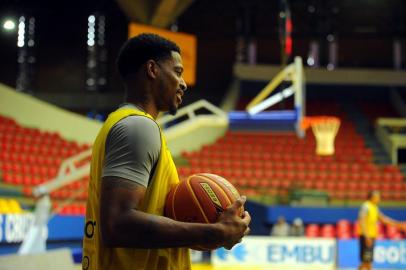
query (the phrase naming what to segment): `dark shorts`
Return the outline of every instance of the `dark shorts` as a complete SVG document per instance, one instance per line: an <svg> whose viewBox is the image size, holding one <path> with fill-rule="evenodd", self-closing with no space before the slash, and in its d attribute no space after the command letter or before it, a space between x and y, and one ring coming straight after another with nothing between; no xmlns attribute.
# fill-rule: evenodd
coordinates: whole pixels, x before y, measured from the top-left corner
<svg viewBox="0 0 406 270"><path fill-rule="evenodd" d="M373 260L373 253L374 249L375 241L374 239L371 247L367 247L366 242L366 240L364 236L360 236L360 258L361 262L366 262L364 263L372 262Z"/></svg>

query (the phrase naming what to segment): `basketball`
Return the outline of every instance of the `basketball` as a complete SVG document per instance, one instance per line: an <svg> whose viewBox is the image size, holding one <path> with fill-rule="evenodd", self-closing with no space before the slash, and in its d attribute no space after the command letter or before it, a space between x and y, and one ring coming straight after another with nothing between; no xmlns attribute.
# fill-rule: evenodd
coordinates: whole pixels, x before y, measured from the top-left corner
<svg viewBox="0 0 406 270"><path fill-rule="evenodd" d="M225 179L222 177L214 174L204 173L198 173L200 174L195 174L182 181L171 189L166 199L165 210L165 215L170 218L179 221L197 223L215 223L222 212L225 209L240 197L239 193L235 187ZM204 250L208 250L216 247L200 247L192 247L193 249ZM240 209L239 216L241 216L243 209Z"/></svg>

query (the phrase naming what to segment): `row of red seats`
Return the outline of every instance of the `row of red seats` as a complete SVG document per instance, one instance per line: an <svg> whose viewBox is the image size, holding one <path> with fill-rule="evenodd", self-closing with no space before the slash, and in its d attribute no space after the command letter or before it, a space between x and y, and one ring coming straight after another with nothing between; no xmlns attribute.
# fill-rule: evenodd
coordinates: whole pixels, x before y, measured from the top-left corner
<svg viewBox="0 0 406 270"><path fill-rule="evenodd" d="M45 132L35 128L29 128L23 127L10 118L0 116L0 169L2 178L5 183L11 184L19 186L23 186L23 193L27 196L32 197L32 187L43 183L55 177L63 160L68 157L76 154L89 148L89 145L66 140L58 134L54 132ZM79 189L79 194L74 198L76 202L63 208L61 214L85 214L84 201L87 197L87 192L88 178L86 177L67 186L60 190L55 191L50 194L53 199L65 200L73 198Z"/></svg>
<svg viewBox="0 0 406 270"><path fill-rule="evenodd" d="M35 164L35 165L27 163L27 164L22 163L4 162L0 164L0 169L6 173L8 173L18 175L27 175L34 176L47 177L51 178L56 176L58 172L59 168L59 164L55 166L39 165Z"/></svg>
<svg viewBox="0 0 406 270"><path fill-rule="evenodd" d="M298 140L294 133L263 133L257 134L253 132L240 133L236 132L230 132L226 133L225 137L219 138L217 142L226 144L235 143L241 142L241 143L264 144L272 144L276 143L287 144L300 144L315 143L315 139L313 134L310 130L306 132L305 137ZM358 134L355 130L351 129L346 129L341 126L340 129L341 133L338 133L336 137L336 141L343 144L364 144L365 142L362 136ZM352 141L345 141L349 139L352 139Z"/></svg>
<svg viewBox="0 0 406 270"><path fill-rule="evenodd" d="M331 224L317 225L319 224L308 224L305 229L305 235L308 237L328 237L332 238L336 237L340 239L346 239L357 238L359 235L359 227L358 222L352 224L347 220L339 220L335 226ZM391 226L385 226L379 222L378 227L378 234L377 239L386 239L397 240L402 239L406 237L397 227Z"/></svg>
<svg viewBox="0 0 406 270"><path fill-rule="evenodd" d="M62 157L57 156L39 155L26 154L22 153L17 153L1 152L0 155L0 160L3 164L12 163L16 164L17 163L21 163L35 166L40 164L41 165L50 167L59 166L63 160ZM10 165L11 167L14 165ZM20 165L15 165L18 166Z"/></svg>
<svg viewBox="0 0 406 270"><path fill-rule="evenodd" d="M13 125L16 123L14 119L4 116L0 115L0 123L4 124Z"/></svg>
<svg viewBox="0 0 406 270"><path fill-rule="evenodd" d="M384 191L394 191L406 192L406 182L389 182L385 183L379 182L368 182L356 183L348 181L344 182L340 182L318 181L317 182L308 180L302 181L295 181L262 179L260 180L255 179L239 178L227 178L230 182L238 186L244 186L262 188L272 187L275 188L291 188L295 187L307 189L314 189L330 191L340 191L344 190L353 191L368 191L372 189L378 189Z"/></svg>
<svg viewBox="0 0 406 270"><path fill-rule="evenodd" d="M78 202L68 205L61 206L61 204L59 203L53 203L53 207L54 211L58 209L58 214L63 215L77 215L82 216L86 214L86 203L84 202Z"/></svg>
<svg viewBox="0 0 406 270"><path fill-rule="evenodd" d="M251 197L256 197L260 198L269 197L279 197L281 198L289 196L289 187L270 187L266 188L262 187L236 186L241 194ZM359 200L357 201L366 200L369 190L361 190L363 191L355 190L350 190L347 189L343 190L336 190L328 191L329 198L332 200ZM385 201L406 201L406 191L394 191L381 191L381 198Z"/></svg>
<svg viewBox="0 0 406 270"><path fill-rule="evenodd" d="M367 173L395 175L400 173L400 169L395 166L382 166L380 167L374 164L368 163L363 164L344 162L325 162L315 163L297 162L286 160L284 158L274 162L263 160L236 160L238 159L231 160L219 158L206 159L200 158L189 158L189 164L193 167L208 167L224 169L248 169L263 170L274 170L295 171L299 172L308 171L315 171L323 173L326 171L333 173L337 172L344 173L350 173L354 174L359 173Z"/></svg>
<svg viewBox="0 0 406 270"><path fill-rule="evenodd" d="M21 174L15 175L11 174L8 172L4 172L3 175L3 179L4 183L14 185L18 185L16 186L22 185L26 186L37 185L44 183L53 178L51 177L32 176L28 175L19 175Z"/></svg>
<svg viewBox="0 0 406 270"><path fill-rule="evenodd" d="M51 148L51 149L55 148L72 149L75 151L83 151L89 148L90 146L86 144L80 145L75 142L65 141L61 139L56 141L47 141L40 137L33 138L27 137L16 137L12 137L7 141L4 136L2 139L0 136L0 150L7 151L19 151L32 153L33 152L43 151L45 152L47 148ZM16 139L21 138L20 141Z"/></svg>
<svg viewBox="0 0 406 270"><path fill-rule="evenodd" d="M278 138L263 138L259 139L253 138L250 140L246 140L245 138L241 139L223 140L219 139L216 143L221 145L225 147L232 147L237 144L250 144L254 146L258 146L273 147L280 145L287 146L287 147L292 146L299 147L308 148L316 144L315 139L310 137L309 139L298 140L297 137L295 140L285 139L285 140ZM360 139L350 138L346 138L336 137L335 144L338 148L347 147L365 147L364 140Z"/></svg>
<svg viewBox="0 0 406 270"><path fill-rule="evenodd" d="M202 148L201 152L209 152L232 151L239 151L252 152L250 151L258 152L279 153L296 152L304 154L311 154L315 152L315 145L285 145L257 144L259 145L245 143L247 144L234 144L215 144L210 146L206 146ZM353 155L371 155L373 154L372 150L367 148L363 146L349 146L336 147L336 155L341 155L350 153Z"/></svg>
<svg viewBox="0 0 406 270"><path fill-rule="evenodd" d="M0 138L0 142L5 143L19 144L32 143L45 143L53 145L61 145L72 144L69 142L60 137L58 133L41 132L34 129L34 132L30 129L14 127L10 127L7 129L0 130L1 133Z"/></svg>
<svg viewBox="0 0 406 270"><path fill-rule="evenodd" d="M215 151L209 151L186 152L182 152L182 156L188 159L224 159L232 161L234 160L247 161L266 162L270 161L277 162L304 162L309 163L326 162L342 162L365 163L371 164L372 160L372 156L370 154L366 155L339 155L324 157L315 155L314 150L312 153L288 152L276 152L270 151L266 152L262 151L233 151L229 150Z"/></svg>
<svg viewBox="0 0 406 270"><path fill-rule="evenodd" d="M54 191L50 194L52 199L58 200L62 200L73 199L75 202L80 201L78 202L83 201L82 202L86 200L88 195L87 192L87 183L83 183L79 185L81 189L84 189L82 191L78 192L78 188L72 188L68 189L66 188ZM25 187L24 185L23 192L27 197L31 197L32 195L32 187L26 186ZM74 184L72 185L78 185L76 184L72 183Z"/></svg>
<svg viewBox="0 0 406 270"><path fill-rule="evenodd" d="M2 136L8 136L11 132L18 133L20 136L25 135L31 136L32 135L45 137L60 138L61 138L59 134L57 132L41 131L41 130L37 128L33 128L25 127L21 126L13 120L10 121L12 122L1 122L1 120L0 119L0 124L1 130L3 134Z"/></svg>
<svg viewBox="0 0 406 270"><path fill-rule="evenodd" d="M249 179L253 181L261 180L265 180L269 181L273 180L284 181L310 181L314 182L317 181L323 183L330 182L334 184L336 182L354 182L354 185L359 185L363 182L402 183L404 176L400 173L379 173L375 174L369 173L342 173L334 172L326 173L314 171L291 171L267 169L262 169L246 168L243 166L237 167L239 166L225 168L210 166L197 166L193 167L181 167L177 169L180 175L185 176L201 172L212 172L223 176L226 178L234 178Z"/></svg>
<svg viewBox="0 0 406 270"><path fill-rule="evenodd" d="M395 201L406 200L406 183L402 182L398 183L384 183L376 182L368 183L369 182L360 183L359 187L350 182L339 182L335 183L327 182L316 182L307 180L301 182L280 180L258 180L239 178L227 178L231 183L236 186L240 193L249 196L269 197L280 196L287 196L289 192L292 188L310 189L314 189L327 192L331 199L344 200L365 200L370 190L381 190L381 196L384 201ZM180 179L186 179L189 175L180 175Z"/></svg>
<svg viewBox="0 0 406 270"><path fill-rule="evenodd" d="M277 182L279 181L267 182L262 181L260 182L241 182L231 181L244 195L247 191L250 195L267 196L272 196L280 194L284 192L288 193L291 188L314 189L327 192L332 199L337 199L364 200L371 189L380 189L383 200L406 200L406 187L403 185L401 189L383 189L382 186L375 186L371 185L366 188L354 189L350 189L346 186L337 188L335 187L320 187L319 185L315 185L309 181L302 183Z"/></svg>
<svg viewBox="0 0 406 270"><path fill-rule="evenodd" d="M29 175L15 174L8 172L4 172L2 177L4 182L5 183L18 186L22 185L25 186L35 186L49 181L57 176L55 173L55 175L45 176ZM69 185L65 187L63 188L65 189L69 189ZM86 177L84 181L88 180Z"/></svg>
<svg viewBox="0 0 406 270"><path fill-rule="evenodd" d="M79 148L67 147L60 147L50 146L46 144L34 145L36 144L26 144L22 145L14 144L10 144L6 148L0 149L2 151L10 153L10 155L14 154L15 155L34 155L55 156L62 157L66 158L84 150ZM17 159L18 162L18 156Z"/></svg>

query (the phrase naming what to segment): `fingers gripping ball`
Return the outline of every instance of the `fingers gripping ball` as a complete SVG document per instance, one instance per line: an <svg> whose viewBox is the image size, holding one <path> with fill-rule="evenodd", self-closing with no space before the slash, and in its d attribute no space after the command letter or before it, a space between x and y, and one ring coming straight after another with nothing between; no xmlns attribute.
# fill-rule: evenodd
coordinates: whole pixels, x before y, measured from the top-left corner
<svg viewBox="0 0 406 270"><path fill-rule="evenodd" d="M229 206L237 200L240 196L235 187L225 179L215 174L199 173L191 176L172 188L167 197L165 207L165 215L168 217L178 221L198 223L215 223L222 212ZM191 247L198 250L210 250L216 248L216 247L201 246ZM237 215L241 216L243 212L243 209L239 209Z"/></svg>

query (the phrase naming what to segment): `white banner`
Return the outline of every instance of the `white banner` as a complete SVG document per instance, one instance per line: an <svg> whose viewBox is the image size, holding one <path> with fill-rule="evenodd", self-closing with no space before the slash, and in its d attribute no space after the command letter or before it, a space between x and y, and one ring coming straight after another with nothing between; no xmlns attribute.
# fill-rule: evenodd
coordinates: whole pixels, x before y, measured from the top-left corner
<svg viewBox="0 0 406 270"><path fill-rule="evenodd" d="M229 251L223 248L213 251L211 256L213 265L229 266L233 265L241 267L261 267L256 269L271 269L275 270L279 269L290 270L288 269L297 270L334 270L336 259L336 243L335 239L321 238L285 238L252 236L250 237L245 237L242 243L236 245L233 249Z"/></svg>
<svg viewBox="0 0 406 270"><path fill-rule="evenodd" d="M16 214L0 215L0 243L4 242L7 243L17 243L23 241L24 238L31 226L34 222L34 215L30 213L25 213L23 214Z"/></svg>

